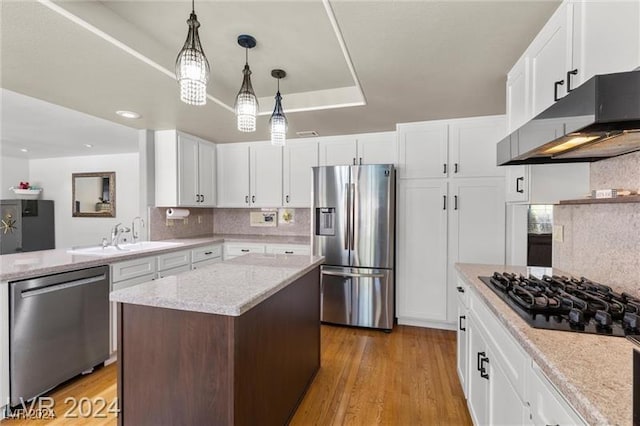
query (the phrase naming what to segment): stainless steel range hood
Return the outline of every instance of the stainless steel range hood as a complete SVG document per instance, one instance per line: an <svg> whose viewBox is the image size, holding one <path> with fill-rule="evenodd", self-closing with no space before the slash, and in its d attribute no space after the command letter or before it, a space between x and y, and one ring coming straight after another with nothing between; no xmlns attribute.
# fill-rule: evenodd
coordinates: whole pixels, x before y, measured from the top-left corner
<svg viewBox="0 0 640 426"><path fill-rule="evenodd" d="M568 94L530 121L498 143L497 153L498 165L582 162L591 162L640 150L640 71L628 72L595 76Z"/></svg>

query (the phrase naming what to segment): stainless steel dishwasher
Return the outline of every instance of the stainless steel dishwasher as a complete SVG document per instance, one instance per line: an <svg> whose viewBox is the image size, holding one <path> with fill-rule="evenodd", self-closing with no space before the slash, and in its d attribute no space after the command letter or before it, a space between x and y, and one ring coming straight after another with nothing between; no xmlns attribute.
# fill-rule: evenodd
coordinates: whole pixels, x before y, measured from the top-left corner
<svg viewBox="0 0 640 426"><path fill-rule="evenodd" d="M91 268L19 281L10 282L10 383L11 407L33 398L63 382L105 361L109 356L109 268L105 266Z"/></svg>

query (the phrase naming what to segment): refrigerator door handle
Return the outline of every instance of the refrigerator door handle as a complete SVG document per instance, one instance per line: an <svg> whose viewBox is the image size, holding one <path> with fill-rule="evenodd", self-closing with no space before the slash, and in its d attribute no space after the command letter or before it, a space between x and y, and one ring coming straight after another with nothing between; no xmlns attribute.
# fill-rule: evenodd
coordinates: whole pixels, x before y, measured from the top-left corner
<svg viewBox="0 0 640 426"><path fill-rule="evenodd" d="M350 225L350 200L349 185L348 182L345 186L345 196L344 198L345 204L344 208L347 213L347 220L345 221L344 238L344 249L349 251L350 245L349 237Z"/></svg>
<svg viewBox="0 0 640 426"><path fill-rule="evenodd" d="M372 274L360 273L342 272L326 271L322 271L321 274L324 275L339 276L344 277L367 278L384 278L385 274L378 274L374 273Z"/></svg>
<svg viewBox="0 0 640 426"><path fill-rule="evenodd" d="M356 201L355 196L356 186L353 182L351 185L350 183L351 189L350 196L351 210L350 214L351 218L350 241L350 245L349 249L354 251L355 233L355 217Z"/></svg>

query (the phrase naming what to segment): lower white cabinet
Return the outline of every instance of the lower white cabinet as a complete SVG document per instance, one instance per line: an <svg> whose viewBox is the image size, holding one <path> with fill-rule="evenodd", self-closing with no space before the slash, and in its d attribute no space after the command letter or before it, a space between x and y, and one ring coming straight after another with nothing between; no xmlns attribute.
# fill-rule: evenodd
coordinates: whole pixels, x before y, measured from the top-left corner
<svg viewBox="0 0 640 426"><path fill-rule="evenodd" d="M9 380L9 291L6 291L9 288L7 282L0 282L0 286L6 290L0 292L0 418L2 418L4 411L2 407L8 402L10 397Z"/></svg>
<svg viewBox="0 0 640 426"><path fill-rule="evenodd" d="M457 353L458 373L466 399L474 425L582 425L587 424L555 388L535 363L475 292L459 277L457 286L462 290L457 298L459 319L464 318L459 324L457 335Z"/></svg>
<svg viewBox="0 0 640 426"><path fill-rule="evenodd" d="M278 254L301 255L311 255L311 250L310 246L290 245L267 245L265 248L265 252L269 254Z"/></svg>
<svg viewBox="0 0 640 426"><path fill-rule="evenodd" d="M270 254L308 255L311 254L310 246L306 245L288 244L262 244L258 243L226 242L224 244L224 258L225 260L244 255L249 253Z"/></svg>
<svg viewBox="0 0 640 426"><path fill-rule="evenodd" d="M162 278L170 276L174 276L179 274L185 272L192 270L192 265L189 263L183 265L161 271L158 271L157 276L157 278Z"/></svg>
<svg viewBox="0 0 640 426"><path fill-rule="evenodd" d="M183 250L164 254L157 256L157 268L158 272L162 272L170 270L175 270L179 272L184 272L184 270L180 270L180 268L184 268L186 265L188 271L191 261L191 254L189 250ZM172 274L163 273L162 276L167 276Z"/></svg>

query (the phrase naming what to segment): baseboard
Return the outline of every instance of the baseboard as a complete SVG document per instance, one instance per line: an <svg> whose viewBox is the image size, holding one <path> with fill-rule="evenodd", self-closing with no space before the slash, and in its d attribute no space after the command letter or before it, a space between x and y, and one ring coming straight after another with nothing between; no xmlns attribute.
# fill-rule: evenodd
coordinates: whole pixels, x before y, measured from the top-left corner
<svg viewBox="0 0 640 426"><path fill-rule="evenodd" d="M398 324L401 325L417 326L418 327L439 329L455 331L456 329L456 324L452 323L433 321L429 321L412 318L398 318Z"/></svg>

